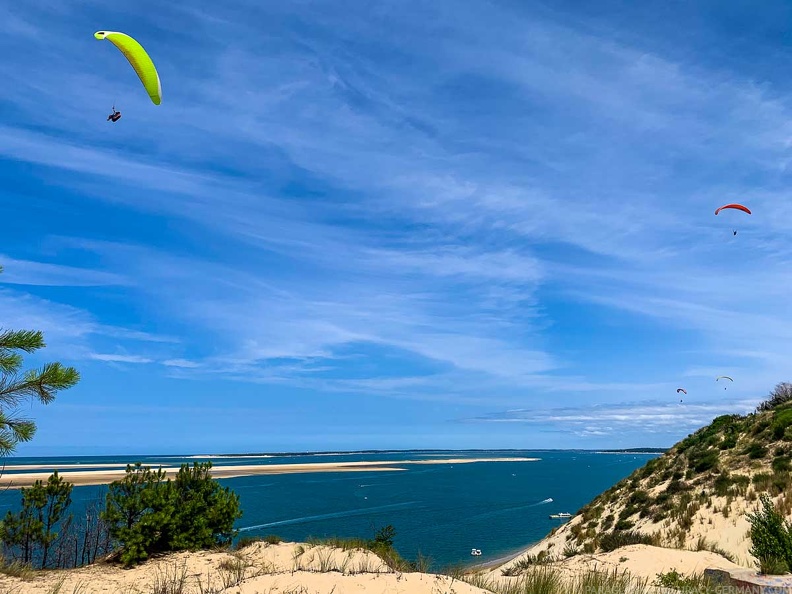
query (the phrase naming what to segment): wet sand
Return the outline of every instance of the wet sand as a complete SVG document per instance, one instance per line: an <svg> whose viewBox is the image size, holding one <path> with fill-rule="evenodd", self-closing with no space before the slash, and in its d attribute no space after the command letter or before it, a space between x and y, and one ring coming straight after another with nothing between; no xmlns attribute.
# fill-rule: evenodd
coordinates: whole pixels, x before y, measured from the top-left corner
<svg viewBox="0 0 792 594"><path fill-rule="evenodd" d="M463 459L345 462L253 465L216 466L211 469L212 476L217 479L259 475L329 472L366 472L399 471L406 470L397 465L424 464L459 464L481 462L526 462L540 460L536 458L477 458ZM31 486L38 480L46 481L53 471L58 470L60 476L74 485L97 485L108 484L124 476L126 472L126 465L117 464L91 465L106 468L116 466L121 467L116 470L71 470L75 468L85 468L90 465L65 464L67 465L18 465L6 467L14 470L47 468L48 472L20 472L13 474L5 474L0 477L0 486L11 489ZM173 478L179 470L179 466L169 465L161 465L167 477ZM150 465L154 470L160 466Z"/></svg>

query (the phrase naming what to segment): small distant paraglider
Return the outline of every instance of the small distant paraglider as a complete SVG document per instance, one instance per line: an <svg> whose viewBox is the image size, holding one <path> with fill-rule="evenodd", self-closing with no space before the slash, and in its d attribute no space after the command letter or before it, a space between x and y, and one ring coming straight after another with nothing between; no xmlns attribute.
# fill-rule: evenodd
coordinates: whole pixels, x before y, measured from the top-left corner
<svg viewBox="0 0 792 594"><path fill-rule="evenodd" d="M715 210L715 215L718 215L722 210L727 209L733 209L742 211L750 215L751 213L750 209L743 205L735 203L731 203L720 207ZM737 234L737 229L733 230L733 235L736 236Z"/></svg>
<svg viewBox="0 0 792 594"><path fill-rule="evenodd" d="M676 391L677 394L681 393L680 392L685 394L686 395L687 395L687 391L683 388L678 388ZM683 401L680 397L680 403L684 402Z"/></svg>
<svg viewBox="0 0 792 594"><path fill-rule="evenodd" d="M727 376L719 376L716 378L716 382L720 380L721 379L726 379L732 382L734 382L734 381L731 377ZM726 390L726 386L724 386L724 390Z"/></svg>
<svg viewBox="0 0 792 594"><path fill-rule="evenodd" d="M153 103L157 105L161 105L162 95L161 82L157 71L151 59L140 43L125 33L110 31L99 31L93 34L97 40L107 39L121 51L135 71ZM113 104L112 113L108 116L107 121L117 122L121 117L121 112L116 110Z"/></svg>

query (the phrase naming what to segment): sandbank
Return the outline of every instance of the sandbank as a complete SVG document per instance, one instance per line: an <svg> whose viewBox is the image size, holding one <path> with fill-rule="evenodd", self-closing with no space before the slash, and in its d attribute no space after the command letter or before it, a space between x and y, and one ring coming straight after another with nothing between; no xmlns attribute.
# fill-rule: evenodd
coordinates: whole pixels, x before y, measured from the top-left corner
<svg viewBox="0 0 792 594"><path fill-rule="evenodd" d="M516 462L537 461L537 458L486 458L468 459L459 459L343 462L283 464L233 465L213 467L211 473L214 478L233 478L245 476L302 473L403 471L398 465L423 464L459 464L479 462ZM115 470L70 470L76 467L84 468L88 465L76 465L72 464L60 465L49 465L30 465L25 468L47 468L49 472L19 472L0 476L0 487L17 488L32 486L37 480L46 481L52 471L57 470L61 477L75 485L83 486L107 484L125 476L126 464ZM173 478L180 468L174 465L161 465L167 477ZM98 465L106 469L112 465ZM149 465L157 469L160 465Z"/></svg>

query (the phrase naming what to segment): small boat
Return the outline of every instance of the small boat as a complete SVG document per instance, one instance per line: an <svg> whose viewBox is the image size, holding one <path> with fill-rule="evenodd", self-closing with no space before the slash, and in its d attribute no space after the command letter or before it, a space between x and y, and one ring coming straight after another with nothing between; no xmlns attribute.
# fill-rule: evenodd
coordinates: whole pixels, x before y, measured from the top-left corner
<svg viewBox="0 0 792 594"><path fill-rule="evenodd" d="M551 514L549 517L552 519L566 518L570 518L573 516L569 513L563 512L561 513L555 514Z"/></svg>
<svg viewBox="0 0 792 594"><path fill-rule="evenodd" d="M470 554L473 556L481 556L482 554L481 550L477 549L473 548L475 549L472 549Z"/></svg>

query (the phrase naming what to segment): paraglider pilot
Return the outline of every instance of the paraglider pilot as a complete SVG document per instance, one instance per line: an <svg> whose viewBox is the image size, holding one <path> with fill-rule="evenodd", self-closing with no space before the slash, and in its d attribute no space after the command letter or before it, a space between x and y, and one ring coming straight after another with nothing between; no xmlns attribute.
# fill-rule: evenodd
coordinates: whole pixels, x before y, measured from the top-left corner
<svg viewBox="0 0 792 594"><path fill-rule="evenodd" d="M121 112L115 110L114 105L113 107L113 112L112 114L108 116L107 121L117 122L121 117Z"/></svg>

